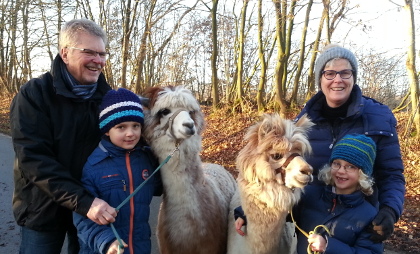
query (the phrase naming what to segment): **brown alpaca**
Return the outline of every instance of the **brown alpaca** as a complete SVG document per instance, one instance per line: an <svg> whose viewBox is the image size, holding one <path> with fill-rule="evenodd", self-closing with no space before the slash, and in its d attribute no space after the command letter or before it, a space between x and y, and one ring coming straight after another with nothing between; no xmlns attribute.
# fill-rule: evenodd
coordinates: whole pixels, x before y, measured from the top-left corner
<svg viewBox="0 0 420 254"><path fill-rule="evenodd" d="M145 109L145 122L144 135L161 162L176 149L172 157L161 169L161 173L164 189L161 206L158 218L157 237L161 254L226 254L228 224L229 204L232 196L236 189L236 183L232 175L219 165L211 164L202 165L200 157L201 145L201 134L204 128L204 119L203 114L198 103L190 91L181 87L154 87L145 92L145 96L150 99L149 109Z"/></svg>
<svg viewBox="0 0 420 254"><path fill-rule="evenodd" d="M246 145L240 152L237 158L236 163L239 174L237 179L238 187L237 191L232 199L229 229L228 254L235 254L275 254L291 252L291 242L282 242L281 238L287 238L284 231L289 229L285 227L287 214L300 197L299 192L295 192L293 188L303 188L312 178L312 167L303 159L303 155L312 151L306 135L307 130L313 125L308 118L303 117L295 125L292 121L283 119L278 114L266 114L262 121L250 127L245 136ZM246 235L241 237L235 230L233 214L233 209L241 204L247 218Z"/></svg>

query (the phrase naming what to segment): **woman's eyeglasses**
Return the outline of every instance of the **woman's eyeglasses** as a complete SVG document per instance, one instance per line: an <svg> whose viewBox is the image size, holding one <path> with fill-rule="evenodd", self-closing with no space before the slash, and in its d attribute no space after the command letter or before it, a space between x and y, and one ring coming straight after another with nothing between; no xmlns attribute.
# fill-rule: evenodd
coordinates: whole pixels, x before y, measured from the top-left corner
<svg viewBox="0 0 420 254"><path fill-rule="evenodd" d="M353 70L349 69L346 69L341 71L327 70L323 71L322 73L327 80L333 80L336 76L338 73L342 79L349 79L353 74Z"/></svg>

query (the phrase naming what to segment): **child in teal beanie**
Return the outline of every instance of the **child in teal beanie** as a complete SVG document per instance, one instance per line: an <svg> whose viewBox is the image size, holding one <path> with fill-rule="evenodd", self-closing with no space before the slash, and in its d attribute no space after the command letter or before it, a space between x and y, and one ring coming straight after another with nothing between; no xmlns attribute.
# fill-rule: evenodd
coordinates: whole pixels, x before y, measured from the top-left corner
<svg viewBox="0 0 420 254"><path fill-rule="evenodd" d="M298 244L297 249L299 254L307 254L308 250L326 253L383 253L383 244L370 241L369 226L379 210L364 199L372 193L373 180L371 176L376 155L376 144L370 137L358 134L348 134L338 141L334 147L328 164L319 172L318 178L326 184L325 186L310 185L306 187L299 204L294 210L297 225L306 232L312 231L319 225L323 225L318 232L309 235L308 239L298 230Z"/></svg>

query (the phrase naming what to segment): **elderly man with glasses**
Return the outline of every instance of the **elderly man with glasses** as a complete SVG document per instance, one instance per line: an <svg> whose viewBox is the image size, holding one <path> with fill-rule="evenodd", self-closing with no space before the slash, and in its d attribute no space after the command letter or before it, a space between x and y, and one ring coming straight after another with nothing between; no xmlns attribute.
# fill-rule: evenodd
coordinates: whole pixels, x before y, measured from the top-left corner
<svg viewBox="0 0 420 254"><path fill-rule="evenodd" d="M98 125L98 108L104 95L111 89L102 73L108 55L106 51L107 37L103 29L88 19L80 19L67 22L60 33L59 40L59 52L52 64L52 69L38 78L32 79L22 86L12 102L10 112L12 139L16 156L14 168L14 184L13 211L17 224L21 226L21 239L20 254L60 254L66 235L68 240L67 254L78 254L79 248L76 230L73 225L72 216L73 211L88 217L99 224L107 224L115 221L116 210L103 200L95 197L84 189L80 181L83 167L88 157L97 145L101 137Z"/></svg>

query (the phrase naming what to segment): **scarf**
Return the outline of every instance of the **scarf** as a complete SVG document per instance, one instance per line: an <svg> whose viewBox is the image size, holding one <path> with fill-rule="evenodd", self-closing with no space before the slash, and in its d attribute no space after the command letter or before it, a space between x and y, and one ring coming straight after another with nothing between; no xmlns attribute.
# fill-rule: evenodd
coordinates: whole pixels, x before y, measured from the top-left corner
<svg viewBox="0 0 420 254"><path fill-rule="evenodd" d="M62 63L61 66L61 70L64 81L67 86L73 93L75 95L80 98L84 100L89 99L95 92L97 88L97 83L95 83L91 85L80 85L78 81L69 73L64 63Z"/></svg>

